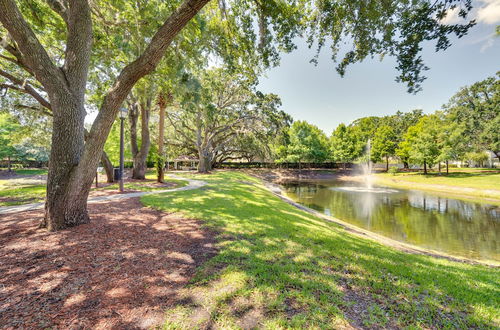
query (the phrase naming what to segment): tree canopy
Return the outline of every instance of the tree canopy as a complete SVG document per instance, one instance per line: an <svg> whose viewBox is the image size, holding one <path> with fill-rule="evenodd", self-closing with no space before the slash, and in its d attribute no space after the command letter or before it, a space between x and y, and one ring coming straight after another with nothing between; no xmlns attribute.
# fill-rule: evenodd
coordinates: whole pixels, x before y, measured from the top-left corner
<svg viewBox="0 0 500 330"><path fill-rule="evenodd" d="M378 127L374 135L374 138L372 142L371 156L373 161L379 161L385 158L387 166L386 169L389 170L389 164L388 159L395 154L396 149L397 145L397 136L394 130L391 126L387 125L383 125Z"/></svg>
<svg viewBox="0 0 500 330"><path fill-rule="evenodd" d="M286 150L286 161L291 162L298 162L299 164L302 162L323 162L329 157L329 149L326 135L317 127L308 123L305 121L295 121L292 125L288 133L289 135L289 143Z"/></svg>
<svg viewBox="0 0 500 330"><path fill-rule="evenodd" d="M239 155L243 157L248 150L237 148L244 140L248 141L260 137L269 136L270 132L286 124L286 116L277 109L281 102L276 95L270 94L266 95L255 90L255 81L242 74L232 74L224 69L211 69L203 72L199 77L195 75L186 73L181 82L182 90L175 111L168 111L167 117L178 137L178 144L185 149L196 153L200 161L200 168L202 172L208 172L217 161L232 155Z"/></svg>
<svg viewBox="0 0 500 330"><path fill-rule="evenodd" d="M335 130L332 134L330 138L330 148L331 156L334 161L338 161L344 163L353 161L357 157L356 142L356 137L353 135L351 127L347 127L343 124L340 124Z"/></svg>
<svg viewBox="0 0 500 330"><path fill-rule="evenodd" d="M500 114L500 71L494 76L490 77L466 87L461 88L450 100L444 107L446 113L449 119L458 125L463 125L463 139L467 141L467 147L473 151L479 151L484 149L488 149L496 153L497 157L500 156L500 152L496 147L494 142L496 134L491 126L495 121L498 122Z"/></svg>

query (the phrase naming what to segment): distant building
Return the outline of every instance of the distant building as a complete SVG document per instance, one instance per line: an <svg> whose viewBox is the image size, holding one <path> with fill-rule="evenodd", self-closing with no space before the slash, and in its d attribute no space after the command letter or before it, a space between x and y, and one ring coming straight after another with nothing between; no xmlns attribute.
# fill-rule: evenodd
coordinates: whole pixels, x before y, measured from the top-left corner
<svg viewBox="0 0 500 330"><path fill-rule="evenodd" d="M197 168L197 165L199 161L199 159L193 156L184 155L180 155L182 156L179 156L173 160L174 164L174 170L192 170Z"/></svg>

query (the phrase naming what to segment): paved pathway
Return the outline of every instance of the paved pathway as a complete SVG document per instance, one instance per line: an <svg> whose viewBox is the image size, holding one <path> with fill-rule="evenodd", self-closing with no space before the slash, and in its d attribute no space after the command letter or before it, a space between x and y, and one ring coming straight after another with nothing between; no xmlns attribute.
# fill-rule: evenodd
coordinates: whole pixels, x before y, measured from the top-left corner
<svg viewBox="0 0 500 330"><path fill-rule="evenodd" d="M112 200L120 200L128 198L138 197L151 194L170 192L183 191L188 190L197 189L207 184L205 181L189 179L176 176L177 175L169 175L169 177L175 179L188 181L188 185L182 187L162 190L158 190L143 192L139 192L101 196L92 197L88 199L88 203L94 203ZM0 207L0 214L7 214L21 212L31 210L40 209L44 207L44 203L43 202L39 203L35 203L20 205L5 207Z"/></svg>

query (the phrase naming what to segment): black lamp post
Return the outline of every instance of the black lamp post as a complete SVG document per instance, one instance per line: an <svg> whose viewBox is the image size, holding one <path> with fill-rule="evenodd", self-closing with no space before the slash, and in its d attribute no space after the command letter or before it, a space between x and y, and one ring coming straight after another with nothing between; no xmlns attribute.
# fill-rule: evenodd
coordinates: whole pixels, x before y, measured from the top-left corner
<svg viewBox="0 0 500 330"><path fill-rule="evenodd" d="M119 191L122 192L124 191L123 183L124 165L124 119L126 118L128 110L126 107L122 107L119 112L120 122L120 157L119 178Z"/></svg>

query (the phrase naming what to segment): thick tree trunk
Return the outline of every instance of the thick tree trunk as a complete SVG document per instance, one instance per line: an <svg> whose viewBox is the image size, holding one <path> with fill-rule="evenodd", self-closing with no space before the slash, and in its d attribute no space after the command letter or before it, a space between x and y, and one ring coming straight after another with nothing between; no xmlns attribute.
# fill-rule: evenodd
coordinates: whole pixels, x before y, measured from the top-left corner
<svg viewBox="0 0 500 330"><path fill-rule="evenodd" d="M146 162L150 147L151 142L150 140L149 121L150 115L151 101L149 98L145 103L141 104L141 147L138 154L134 158L134 166L133 171L132 178L144 180L147 167L147 162Z"/></svg>
<svg viewBox="0 0 500 330"><path fill-rule="evenodd" d="M132 178L135 179L144 180L147 167L147 162L146 162L150 147L150 142L149 119L150 115L151 99L149 98L143 103L139 104L135 104L131 107L130 116L129 114L130 126L131 148L133 159L133 163ZM139 114L139 110L140 108L141 126L141 144L140 148L138 147L137 134L137 121Z"/></svg>
<svg viewBox="0 0 500 330"><path fill-rule="evenodd" d="M201 153L199 159L198 172L201 173L209 173L212 169L212 162L208 153Z"/></svg>
<svg viewBox="0 0 500 330"><path fill-rule="evenodd" d="M424 174L427 174L427 164L425 160L424 163Z"/></svg>
<svg viewBox="0 0 500 330"><path fill-rule="evenodd" d="M386 157L386 172L388 172L389 168L389 160L387 155Z"/></svg>
<svg viewBox="0 0 500 330"><path fill-rule="evenodd" d="M11 163L11 157L9 156L7 157L8 167L8 172L12 172Z"/></svg>
<svg viewBox="0 0 500 330"><path fill-rule="evenodd" d="M134 157L133 161L132 178L135 179L141 180L145 180L145 176L147 168L147 164L146 157L147 159L147 154L145 154L145 155L141 153Z"/></svg>
<svg viewBox="0 0 500 330"><path fill-rule="evenodd" d="M449 174L449 162L450 161L446 160L446 173Z"/></svg>
<svg viewBox="0 0 500 330"><path fill-rule="evenodd" d="M403 165L405 169L409 169L409 163L407 161L403 161Z"/></svg>
<svg viewBox="0 0 500 330"><path fill-rule="evenodd" d="M107 155L105 151L103 151L101 158L101 163L105 171L108 183L113 183L114 181L114 168L112 163Z"/></svg>
<svg viewBox="0 0 500 330"><path fill-rule="evenodd" d="M87 211L87 197L95 175L96 167L92 170L90 178L85 178L84 174L78 168L84 148L84 118L86 113L83 104L83 97L79 101L71 95L61 95L62 99L52 103L52 107L60 111L54 111L53 123L52 144L50 156L45 209L45 216L41 226L53 231L86 223L90 221Z"/></svg>
<svg viewBox="0 0 500 330"><path fill-rule="evenodd" d="M441 173L441 162L438 162L438 172Z"/></svg>

